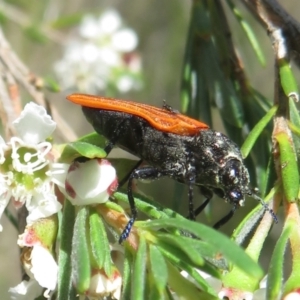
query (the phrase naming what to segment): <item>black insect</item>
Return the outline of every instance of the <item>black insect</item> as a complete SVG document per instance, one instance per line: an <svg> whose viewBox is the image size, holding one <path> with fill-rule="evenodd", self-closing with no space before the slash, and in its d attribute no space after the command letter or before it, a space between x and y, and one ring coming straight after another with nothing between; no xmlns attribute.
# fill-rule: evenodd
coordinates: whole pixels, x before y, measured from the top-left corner
<svg viewBox="0 0 300 300"><path fill-rule="evenodd" d="M149 166L139 167L133 170L128 179L128 197L131 210L131 217L120 237L120 243L127 238L137 216L137 212L132 192L132 183L134 179L155 179L166 176L188 185L189 213L189 218L194 220L197 213L202 210L215 193L233 205L232 210L213 227L218 228L229 220L237 208L244 205L246 194L259 200L266 210L270 211L276 221L276 216L267 206L249 187L249 173L245 166L238 146L224 134L210 129L206 124L181 114L166 105L162 108L124 100L80 94L74 94L67 97L71 101L82 106L83 112L97 133L106 137L110 141L105 150L108 154L115 145L137 156ZM198 209L194 210L193 197L193 185L199 186L202 193L207 199Z"/></svg>

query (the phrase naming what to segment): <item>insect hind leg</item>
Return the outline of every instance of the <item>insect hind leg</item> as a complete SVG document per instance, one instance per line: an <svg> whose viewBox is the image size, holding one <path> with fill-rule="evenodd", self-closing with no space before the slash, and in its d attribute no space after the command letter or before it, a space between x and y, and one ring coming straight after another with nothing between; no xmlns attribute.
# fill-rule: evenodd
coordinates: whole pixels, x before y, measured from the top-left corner
<svg viewBox="0 0 300 300"><path fill-rule="evenodd" d="M126 240L130 233L132 227L136 218L137 218L137 211L134 199L133 194L132 188L134 179L157 179L163 176L163 174L157 169L153 167L144 167L133 170L133 171L130 175L128 181L128 187L127 191L128 197L131 213L131 217L120 236L119 241L120 245L124 240Z"/></svg>

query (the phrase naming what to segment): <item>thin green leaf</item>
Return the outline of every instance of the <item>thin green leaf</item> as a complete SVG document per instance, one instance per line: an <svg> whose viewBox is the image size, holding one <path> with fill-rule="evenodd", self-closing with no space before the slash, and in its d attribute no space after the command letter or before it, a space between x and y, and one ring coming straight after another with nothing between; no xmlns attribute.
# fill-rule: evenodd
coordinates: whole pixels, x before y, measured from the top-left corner
<svg viewBox="0 0 300 300"><path fill-rule="evenodd" d="M41 44L45 44L48 40L47 36L40 30L40 25L31 25L27 27L26 26L23 30L25 35L26 36L32 40L34 42Z"/></svg>
<svg viewBox="0 0 300 300"><path fill-rule="evenodd" d="M138 250L136 254L136 258L134 264L132 283L132 299L144 299L145 293L145 282L147 257L147 253L146 242L144 238L140 236L140 240Z"/></svg>
<svg viewBox="0 0 300 300"><path fill-rule="evenodd" d="M182 259L182 255L180 253L178 256L178 251L177 251L168 245L162 242L161 241L158 245L159 249L169 262L176 266L181 270L182 270L186 271L189 275L193 277L203 291L205 291L211 294L215 294L214 290L210 286L207 281L204 280L202 276L199 275L199 273L195 274L195 267L188 262L187 263L185 259ZM207 273L214 277L219 278L220 276L216 271L211 268Z"/></svg>
<svg viewBox="0 0 300 300"><path fill-rule="evenodd" d="M289 108L291 124L289 124L289 126L292 131L293 140L298 162L298 167L300 170L300 117L299 113L298 108L295 104L295 102L293 99L289 98Z"/></svg>
<svg viewBox="0 0 300 300"><path fill-rule="evenodd" d="M73 300L77 300L77 293L74 288L72 282L71 269L72 271L71 264L72 240L73 234L73 230L75 219L75 207L66 199L63 211L62 222L60 228L60 245L58 261L59 270L58 274L58 278L57 299L62 300L66 299Z"/></svg>
<svg viewBox="0 0 300 300"><path fill-rule="evenodd" d="M204 291L199 290L199 288L194 284L190 281L185 278L179 273L178 269L173 266L169 263L167 263L168 269L169 279L168 281L170 286L180 299L199 300L209 300L207 299L214 300L219 298L217 297L216 297Z"/></svg>
<svg viewBox="0 0 300 300"><path fill-rule="evenodd" d="M99 215L95 209L91 209L89 217L90 233L90 241L92 253L92 263L95 267L100 269L104 268L104 270L109 278L112 274L112 270L111 253L108 239L106 230L101 217Z"/></svg>
<svg viewBox="0 0 300 300"><path fill-rule="evenodd" d="M186 254L186 251L182 251L182 249L177 247L164 241L163 238L161 238L157 240L157 244L156 245L162 250L164 255L175 264L189 272L188 269L197 268L202 270L208 274L215 277L219 277L219 273L218 272L212 265L207 262L203 260L204 261L200 264L195 264L193 260L190 257L190 255Z"/></svg>
<svg viewBox="0 0 300 300"><path fill-rule="evenodd" d="M76 14L65 15L65 13L62 17L58 18L52 22L51 27L55 29L63 29L71 27L80 23L81 19L82 19L83 13L74 13Z"/></svg>
<svg viewBox="0 0 300 300"><path fill-rule="evenodd" d="M117 204L117 203L110 201L105 202L107 203L100 204L103 205L109 209L115 210L115 211L123 213L124 212L124 208Z"/></svg>
<svg viewBox="0 0 300 300"><path fill-rule="evenodd" d="M150 244L149 249L149 253L151 272L152 277L159 294L161 297L159 298L160 300L163 295L167 284L168 275L167 266L164 258L160 251L158 250L156 246Z"/></svg>
<svg viewBox="0 0 300 300"><path fill-rule="evenodd" d="M213 257L213 256L217 255L219 249L214 248L213 245L210 244L201 240L198 240L193 238L182 236L180 236L181 241L185 243L186 243L186 247L187 249L192 248L198 253L198 255L209 257Z"/></svg>
<svg viewBox="0 0 300 300"><path fill-rule="evenodd" d="M51 92L57 93L60 92L61 89L58 82L53 78L49 76L43 78L44 82L44 86Z"/></svg>
<svg viewBox="0 0 300 300"><path fill-rule="evenodd" d="M125 247L123 270L122 283L122 294L121 299L127 300L131 300L131 290L132 274L133 258L132 254L129 249L130 248Z"/></svg>
<svg viewBox="0 0 300 300"><path fill-rule="evenodd" d="M227 237L213 229L205 225L187 220L171 219L161 219L147 222L143 222L139 227L148 228L168 228L170 227L175 228L192 233L192 234L219 249L219 252L226 258L238 267L242 269L251 276L258 277L263 274L262 270L257 263L254 262L243 250Z"/></svg>
<svg viewBox="0 0 300 300"><path fill-rule="evenodd" d="M282 87L286 96L289 97L295 97L297 101L299 97L299 93L297 83L290 66L289 62L283 59L279 62L279 72L281 84Z"/></svg>
<svg viewBox="0 0 300 300"><path fill-rule="evenodd" d="M88 207L80 207L76 217L74 228L74 232L72 242L72 281L78 292L84 294L88 289L90 285L91 273L91 267L90 260L88 243L87 238L86 225L88 213Z"/></svg>
<svg viewBox="0 0 300 300"><path fill-rule="evenodd" d="M0 24L3 26L7 24L8 22L9 21L10 21L6 14L5 9L3 10L4 11L0 10Z"/></svg>
<svg viewBox="0 0 300 300"><path fill-rule="evenodd" d="M60 161L63 162L68 163L81 156L86 157L91 159L96 158L105 158L107 155L105 151L97 146L84 142L74 142L66 145L60 158Z"/></svg>
<svg viewBox="0 0 300 300"><path fill-rule="evenodd" d="M292 271L285 283L284 290L283 294L286 295L295 291L299 290L300 284L300 272L297 271L300 269L300 259L299 244L300 238L299 225L298 221L290 219L288 224L291 228L291 232L289 236L289 240L291 245L292 259L292 265L291 267Z"/></svg>
<svg viewBox="0 0 300 300"><path fill-rule="evenodd" d="M260 277L258 276L250 276L242 269L234 265L233 265L231 269L228 273L224 275L222 282L223 282L224 286L228 286L236 288L238 290L254 291L258 287L259 283L263 276L262 273ZM259 230L255 231L254 235L247 246L246 252L254 261L258 261L261 254L261 251L265 242L267 236L271 228L272 224L272 219L269 215L266 220L262 220L263 226L259 226Z"/></svg>
<svg viewBox="0 0 300 300"><path fill-rule="evenodd" d="M268 112L256 125L249 134L242 147L241 146L241 151L244 158L248 156L255 142L263 130L265 128L276 112L277 110L277 106L273 106Z"/></svg>
<svg viewBox="0 0 300 300"><path fill-rule="evenodd" d="M105 148L107 141L104 137L95 132L93 132L91 133L86 135L82 137L77 140L79 142L84 142L92 145L97 146L101 148Z"/></svg>
<svg viewBox="0 0 300 300"><path fill-rule="evenodd" d="M266 299L273 300L277 300L279 295L281 294L282 283L283 273L283 265L285 257L285 251L288 241L292 228L290 225L284 227L283 231L275 246L269 267L267 285L267 292Z"/></svg>
<svg viewBox="0 0 300 300"><path fill-rule="evenodd" d="M257 224L259 220L265 212L265 209L259 204L252 210L251 210L238 226L234 231L234 232L231 238L235 240L238 245L242 244L244 240L248 237L250 233ZM272 200L275 193L278 187L277 188L273 188L267 196L263 199L265 203L269 203Z"/></svg>
<svg viewBox="0 0 300 300"><path fill-rule="evenodd" d="M204 264L204 259L193 245L194 239L178 236L165 233L161 233L161 234L157 233L156 236L161 240L168 244L172 247L180 249L181 251L185 253L194 264L200 266ZM213 254L212 252L211 255Z"/></svg>
<svg viewBox="0 0 300 300"><path fill-rule="evenodd" d="M147 296L147 299L151 300L155 300L159 299L164 300L165 298L165 294L160 292L156 283L156 281L154 281L154 277L152 276L147 276L146 279L147 279L146 284L146 290L145 292Z"/></svg>
<svg viewBox="0 0 300 300"><path fill-rule="evenodd" d="M157 219L169 217L166 213L166 209L159 203L142 196L139 195L141 199L140 199L135 196L135 203L138 210L144 213L153 218ZM115 194L114 192L114 197L116 200L128 203L128 197L127 193L116 192ZM175 214L175 212L172 213Z"/></svg>
<svg viewBox="0 0 300 300"><path fill-rule="evenodd" d="M283 187L286 198L289 202L294 202L297 200L299 191L299 175L296 155L295 154L294 148L288 135L283 132L276 134L275 138L278 141L280 152L281 171Z"/></svg>
<svg viewBox="0 0 300 300"><path fill-rule="evenodd" d="M252 29L250 25L248 24L242 14L234 4L231 0L227 0L227 3L237 20L240 24L246 35L260 63L264 66L265 66L266 62L262 49L259 42L256 37L257 35Z"/></svg>

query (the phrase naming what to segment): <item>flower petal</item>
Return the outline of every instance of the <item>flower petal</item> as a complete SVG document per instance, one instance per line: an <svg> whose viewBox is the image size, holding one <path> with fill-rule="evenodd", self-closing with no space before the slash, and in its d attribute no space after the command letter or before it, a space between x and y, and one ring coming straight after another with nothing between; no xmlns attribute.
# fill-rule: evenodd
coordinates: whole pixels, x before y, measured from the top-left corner
<svg viewBox="0 0 300 300"><path fill-rule="evenodd" d="M7 188L3 182L0 182L0 219L5 209L9 202L11 193L10 192ZM0 223L0 233L3 229Z"/></svg>
<svg viewBox="0 0 300 300"><path fill-rule="evenodd" d="M116 171L112 165L106 160L100 159L95 159L87 162L83 163L76 162L70 166L70 169L66 181L66 190L70 200L74 205L86 205L90 204L103 203L107 201L109 197L112 192L117 186L117 182Z"/></svg>
<svg viewBox="0 0 300 300"><path fill-rule="evenodd" d="M117 30L121 25L121 19L119 14L114 10L109 10L107 11L101 15L98 21L99 23L99 31L104 33L107 34L111 34Z"/></svg>
<svg viewBox="0 0 300 300"><path fill-rule="evenodd" d="M38 105L33 102L26 104L26 105L19 118L13 122L13 124L19 136L27 143L32 144L36 144L46 139L52 134L56 127L56 123L52 119L47 113L44 107Z"/></svg>
<svg viewBox="0 0 300 300"><path fill-rule="evenodd" d="M48 194L40 194L42 195L36 194L31 200L31 201L26 202L26 207L29 213L26 219L28 225L29 225L41 218L45 218L50 216L56 213L61 210L62 206L57 200L56 196L54 194L50 193Z"/></svg>
<svg viewBox="0 0 300 300"><path fill-rule="evenodd" d="M30 279L32 280L26 281L22 281L21 283L14 287L9 289L9 293L11 294L11 299L14 300L21 300L34 299L41 295L42 293L42 289L39 285L36 280Z"/></svg>
<svg viewBox="0 0 300 300"><path fill-rule="evenodd" d="M41 246L37 245L32 248L31 259L32 267L31 271L39 284L41 286L50 290L54 290L57 284L58 268L57 264L52 255L47 249Z"/></svg>
<svg viewBox="0 0 300 300"><path fill-rule="evenodd" d="M112 37L112 43L113 45L118 51L127 52L133 51L137 46L138 42L138 39L136 34L133 30L129 29L122 29L114 34Z"/></svg>

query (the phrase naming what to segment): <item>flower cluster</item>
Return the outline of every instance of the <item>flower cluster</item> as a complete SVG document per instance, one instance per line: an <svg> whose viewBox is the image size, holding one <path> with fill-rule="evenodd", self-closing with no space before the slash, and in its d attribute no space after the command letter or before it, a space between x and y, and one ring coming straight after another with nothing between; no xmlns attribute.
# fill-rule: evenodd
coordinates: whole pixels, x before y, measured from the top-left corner
<svg viewBox="0 0 300 300"><path fill-rule="evenodd" d="M51 154L52 144L46 140L54 131L56 124L46 112L44 108L33 103L27 104L20 117L13 123L17 136L11 138L7 144L0 136L0 218L3 213L11 198L16 208L22 207L24 204L28 211L27 224L30 225L39 219L48 217L58 212L62 208L53 192L53 186L54 174L63 170L60 164L53 163Z"/></svg>
<svg viewBox="0 0 300 300"><path fill-rule="evenodd" d="M57 151L53 151L53 146L49 139L57 125L46 112L44 108L34 103L29 103L25 107L20 116L13 124L15 129L16 135L7 142L0 136L0 219L10 200L18 208L25 206L28 212L25 231L19 236L18 244L22 249L21 259L24 269L29 277L29 281L23 281L15 287L9 290L12 299L34 299L42 294L44 288L44 297L51 297L52 292L57 288L58 280L57 247L58 219L57 214L62 210L62 204L58 201L56 185L74 205L86 205L106 202L111 194L117 187L116 171L106 159L94 159L83 163L75 162L71 164L57 163ZM90 274L92 283L86 293L95 297L99 295L112 295L119 298L122 281L119 270L115 268L111 275L107 276L103 269L98 269ZM0 226L1 231L4 229Z"/></svg>
<svg viewBox="0 0 300 300"><path fill-rule="evenodd" d="M118 91L123 93L133 89L139 89L141 86L141 64L139 54L135 51L138 41L136 34L133 30L123 27L121 18L116 11L110 10L104 13L98 18L91 15L84 17L78 31L78 35L67 42L63 58L55 64L55 71L59 79L62 88L67 89L75 88L83 92L87 92L96 94L104 90Z"/></svg>

